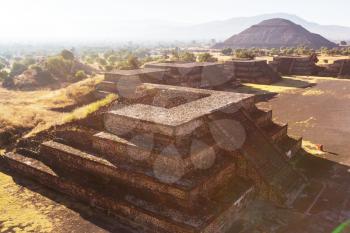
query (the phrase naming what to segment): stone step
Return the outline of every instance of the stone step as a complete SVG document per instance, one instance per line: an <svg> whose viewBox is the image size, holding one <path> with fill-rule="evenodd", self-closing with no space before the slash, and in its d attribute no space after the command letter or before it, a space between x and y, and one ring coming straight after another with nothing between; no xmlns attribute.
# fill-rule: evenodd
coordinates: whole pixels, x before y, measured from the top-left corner
<svg viewBox="0 0 350 233"><path fill-rule="evenodd" d="M85 184L78 183L70 179L73 174L63 175L51 168L41 161L15 153L9 153L4 156L6 162L15 171L57 191L71 196L81 201L106 211L115 217L120 221L140 230L142 232L193 233L208 232L206 233L225 232L231 227L232 220L245 203L251 198L254 190L250 183L238 178L234 178L230 184L236 184L236 186L230 185L230 191L231 195L222 195L212 203L208 202L208 213L204 214L200 211L193 215L189 215L180 211L166 207L166 206L148 202L131 195L123 193L123 190L113 193L104 190L103 185L99 184L99 188L90 188L91 181L87 180Z"/></svg>
<svg viewBox="0 0 350 233"><path fill-rule="evenodd" d="M163 217L155 215L149 211L144 210L133 204L121 195L105 194L104 193L91 188L80 185L64 177L62 177L47 165L35 159L26 157L22 155L9 153L5 157L6 161L12 169L23 175L35 180L40 183L62 193L67 194L83 202L90 204L91 206L100 208L107 211L116 217L121 221L131 225L142 231L146 229L152 232L187 232L192 233L196 232L195 227L175 221L171 219L167 219Z"/></svg>
<svg viewBox="0 0 350 233"><path fill-rule="evenodd" d="M250 113L250 115L253 120L259 127L263 127L271 123L272 119L272 110L267 111L259 110L261 109L256 109L256 110Z"/></svg>
<svg viewBox="0 0 350 233"><path fill-rule="evenodd" d="M42 144L40 155L50 159L52 164L58 164L80 170L100 176L107 177L117 182L121 182L131 186L152 191L154 193L162 193L170 196L178 201L180 205L189 205L202 196L206 196L214 191L218 187L225 184L234 174L235 166L230 156L218 156L216 161L208 170L202 170L198 169L189 173L185 174L181 160L172 159L168 158L164 159L158 159L151 170L150 168L137 167L133 164L119 162L118 164L109 161L101 157L96 156L57 142L50 141Z"/></svg>
<svg viewBox="0 0 350 233"><path fill-rule="evenodd" d="M107 132L100 132L93 135L92 146L96 153L105 155L110 161L118 162L123 161L140 164L152 168L158 156L173 157L181 157L183 160L183 165L186 173L195 169L193 162L193 158L197 158L204 163L209 160L218 153L219 149L214 144L214 140L210 141L210 145L207 143L209 139L205 138L193 139L193 143L186 145L179 145L179 148L175 145L166 143L160 143L153 135L145 134L138 135L130 138L118 136Z"/></svg>
<svg viewBox="0 0 350 233"><path fill-rule="evenodd" d="M107 81L103 81L98 84L97 83L96 90L108 92L117 93L118 89L116 84L115 82Z"/></svg>
<svg viewBox="0 0 350 233"><path fill-rule="evenodd" d="M63 142L72 146L80 148L85 148L86 150L90 150L92 149L93 139L95 134L99 132L97 130L90 128L78 125L72 125L72 126L61 128L63 129L57 129L54 134L54 140L58 142Z"/></svg>
<svg viewBox="0 0 350 233"><path fill-rule="evenodd" d="M295 138L288 136L286 137L284 137L280 142L279 140L278 146L287 157L289 159L293 158L300 150L302 147L302 138Z"/></svg>
<svg viewBox="0 0 350 233"><path fill-rule="evenodd" d="M288 128L288 124L282 125L281 125L271 122L272 123L265 126L261 128L269 138L275 143L277 143L283 139L287 136Z"/></svg>
<svg viewBox="0 0 350 233"><path fill-rule="evenodd" d="M284 132L285 136L286 131L282 131L281 129L277 130L273 130L273 127L280 128L284 128L287 126L279 126L274 124L268 125L270 136L260 128L249 118L249 113L242 110L230 115L233 119L241 123L245 130L245 139L243 144L239 149L240 155L250 163L256 171L257 175L251 174L247 175L255 181L257 176L261 179L278 194L282 197L286 195L289 187L280 179L288 179L296 177L300 177L299 173L294 170L289 164L286 158L282 154L270 137L280 135L279 131ZM231 132L224 126L219 129L230 138ZM218 114L213 116L213 120L228 117L223 114ZM233 134L231 138L236 138L237 136ZM288 175L282 177L284 172ZM261 180L256 182L260 185Z"/></svg>

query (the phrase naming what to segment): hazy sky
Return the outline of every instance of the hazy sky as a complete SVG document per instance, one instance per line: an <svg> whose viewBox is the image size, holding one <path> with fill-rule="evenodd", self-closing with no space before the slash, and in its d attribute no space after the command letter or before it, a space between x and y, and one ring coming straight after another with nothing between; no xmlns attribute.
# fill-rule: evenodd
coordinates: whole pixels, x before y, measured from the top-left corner
<svg viewBox="0 0 350 233"><path fill-rule="evenodd" d="M1 34L0 38L13 38L58 37L69 34L73 37L86 36L91 36L93 27L106 27L109 25L117 25L132 20L163 20L194 24L208 21L226 19L234 17L247 16L252 16L260 14L281 12L295 14L307 20L323 24L335 24L339 25L350 26L350 0L244 0L237 1L233 0L202 0L198 1L190 0L80 0L0 0L1 5L0 22Z"/></svg>

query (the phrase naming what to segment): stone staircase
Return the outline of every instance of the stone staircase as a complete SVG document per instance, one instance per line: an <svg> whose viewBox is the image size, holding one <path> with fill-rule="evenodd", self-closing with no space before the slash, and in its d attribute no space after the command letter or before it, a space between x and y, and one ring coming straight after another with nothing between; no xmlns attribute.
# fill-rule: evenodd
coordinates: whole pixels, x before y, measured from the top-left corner
<svg viewBox="0 0 350 233"><path fill-rule="evenodd" d="M248 113L249 116L254 122L262 131L276 146L281 153L285 155L287 159L291 159L301 150L302 144L302 137L296 138L292 137L288 135L288 124L280 125L272 121L272 110L267 111L261 110L256 107L251 110Z"/></svg>

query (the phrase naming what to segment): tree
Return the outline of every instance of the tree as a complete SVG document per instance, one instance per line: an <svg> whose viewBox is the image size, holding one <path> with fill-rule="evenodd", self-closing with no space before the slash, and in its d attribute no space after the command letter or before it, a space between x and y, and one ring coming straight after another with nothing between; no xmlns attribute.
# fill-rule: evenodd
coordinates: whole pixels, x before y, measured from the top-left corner
<svg viewBox="0 0 350 233"><path fill-rule="evenodd" d="M137 57L132 54L130 54L127 58L127 59L118 63L117 68L123 70L138 69L140 67L140 63Z"/></svg>
<svg viewBox="0 0 350 233"><path fill-rule="evenodd" d="M98 63L102 66L106 66L107 65L107 61L103 58L98 58Z"/></svg>
<svg viewBox="0 0 350 233"><path fill-rule="evenodd" d="M193 53L189 52L183 52L179 54L179 56L178 61L185 62L194 62L196 61L196 57Z"/></svg>
<svg viewBox="0 0 350 233"><path fill-rule="evenodd" d="M9 77L9 73L7 71L3 70L1 70L0 73L0 81L3 80L4 80Z"/></svg>
<svg viewBox="0 0 350 233"><path fill-rule="evenodd" d="M103 68L107 71L112 71L114 67L111 65L107 65Z"/></svg>
<svg viewBox="0 0 350 233"><path fill-rule="evenodd" d="M139 58L135 56L131 54L130 54L127 59L128 64L129 64L132 69L136 69L140 67L140 63L138 59Z"/></svg>
<svg viewBox="0 0 350 233"><path fill-rule="evenodd" d="M254 59L256 56L256 54L250 50L246 49L237 49L235 52L236 57L239 58Z"/></svg>
<svg viewBox="0 0 350 233"><path fill-rule="evenodd" d="M0 64L0 70L1 70L6 67L5 64L1 63Z"/></svg>
<svg viewBox="0 0 350 233"><path fill-rule="evenodd" d="M22 74L27 68L28 67L23 64L18 62L14 62L11 69L10 74L11 78L12 77Z"/></svg>
<svg viewBox="0 0 350 233"><path fill-rule="evenodd" d="M224 55L228 55L226 56L231 55L232 55L233 51L232 48L226 48L224 49L220 52Z"/></svg>
<svg viewBox="0 0 350 233"><path fill-rule="evenodd" d="M203 54L199 54L198 59L199 62L214 62L218 61L218 59L214 57L209 53L201 53Z"/></svg>
<svg viewBox="0 0 350 233"><path fill-rule="evenodd" d="M64 59L69 60L74 60L75 57L74 56L73 52L72 52L68 50L64 49L63 51L62 49L61 55Z"/></svg>
<svg viewBox="0 0 350 233"><path fill-rule="evenodd" d="M45 67L52 75L57 77L61 79L68 79L71 74L71 72L73 65L74 65L72 60L67 60L60 56L55 56L47 59L45 66Z"/></svg>
<svg viewBox="0 0 350 233"><path fill-rule="evenodd" d="M31 57L26 57L22 62L23 64L27 66L27 67L36 63L35 59Z"/></svg>
<svg viewBox="0 0 350 233"><path fill-rule="evenodd" d="M2 85L4 87L10 88L14 86L14 82L12 77L9 76L7 77L3 80Z"/></svg>
<svg viewBox="0 0 350 233"><path fill-rule="evenodd" d="M115 55L112 55L107 58L109 59L107 59L110 64L113 65L119 60L119 57Z"/></svg>
<svg viewBox="0 0 350 233"><path fill-rule="evenodd" d="M75 80L77 81L82 80L88 78L88 75L84 72L86 71L80 70L76 72L74 78L75 76Z"/></svg>

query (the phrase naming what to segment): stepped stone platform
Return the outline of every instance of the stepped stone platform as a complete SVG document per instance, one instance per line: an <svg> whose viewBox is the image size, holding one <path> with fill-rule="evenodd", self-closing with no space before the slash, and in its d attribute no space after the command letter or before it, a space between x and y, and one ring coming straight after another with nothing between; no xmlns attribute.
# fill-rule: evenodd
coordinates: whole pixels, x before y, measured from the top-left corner
<svg viewBox="0 0 350 233"><path fill-rule="evenodd" d="M60 192L74 197L78 200L106 211L120 221L144 232L208 233L230 232L235 216L254 198L258 196L273 201L280 206L292 202L306 182L305 178L289 164L289 160L300 148L300 141L287 136L287 125L281 126L272 122L272 111L267 112L257 109L252 95L156 84L143 83L127 91L127 95L122 95L104 114L102 129L94 129L81 125L69 130L58 130L51 140L43 142L37 152L22 150L5 154L4 158L8 165L14 170Z"/></svg>
<svg viewBox="0 0 350 233"><path fill-rule="evenodd" d="M233 79L232 73L226 73L223 64L206 62L202 63L194 62L192 63L164 63L146 64L145 68L133 70L122 70L105 73L105 79L97 87L97 97L100 98L104 97L110 93L115 92L124 95L130 92L133 93L133 89L142 83L151 83L198 88L207 89L220 89L220 87L227 85L236 85L236 80Z"/></svg>
<svg viewBox="0 0 350 233"><path fill-rule="evenodd" d="M272 62L269 63L275 70L283 75L316 75L321 69L322 68L316 65L318 61L317 57L314 55L310 55L312 56L280 56L274 57Z"/></svg>
<svg viewBox="0 0 350 233"><path fill-rule="evenodd" d="M168 71L166 77L167 82L163 83L164 84L197 88L213 89L224 85L232 81L232 75L225 74L223 64L218 63L206 62L195 62L191 63L165 63L147 64L146 67L150 68L167 69Z"/></svg>
<svg viewBox="0 0 350 233"><path fill-rule="evenodd" d="M267 61L245 60L234 60L226 62L224 66L228 73L232 73L234 79L244 82L263 84L271 84L277 82L281 80L281 76L270 67L267 63Z"/></svg>
<svg viewBox="0 0 350 233"><path fill-rule="evenodd" d="M321 72L320 71L320 75L325 76L329 76L343 78L341 77L348 78L350 77L350 59L342 59L334 61L334 63L329 65L326 65L325 69Z"/></svg>

